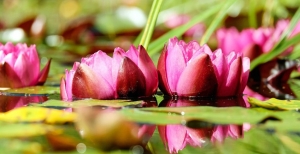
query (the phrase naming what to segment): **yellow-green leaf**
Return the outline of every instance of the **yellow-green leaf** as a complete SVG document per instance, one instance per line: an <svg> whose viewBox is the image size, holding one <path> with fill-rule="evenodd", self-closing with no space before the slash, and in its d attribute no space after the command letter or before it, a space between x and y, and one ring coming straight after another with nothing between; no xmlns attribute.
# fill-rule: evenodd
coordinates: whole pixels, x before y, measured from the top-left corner
<svg viewBox="0 0 300 154"><path fill-rule="evenodd" d="M273 98L269 99L265 101L263 101L256 99L252 97L248 97L248 100L251 105L251 106L256 107L261 107L269 109L278 110L298 110L300 107L300 101L298 100L281 100Z"/></svg>
<svg viewBox="0 0 300 154"><path fill-rule="evenodd" d="M0 121L7 122L44 122L50 124L61 124L70 122L74 122L75 117L76 119L76 114L72 112L67 112L62 110L45 108L39 107L22 107L7 112L5 113L0 113Z"/></svg>
<svg viewBox="0 0 300 154"><path fill-rule="evenodd" d="M47 86L33 86L31 87L19 88L11 89L1 90L0 93L4 94L5 95L23 94L25 94L29 96L29 95L36 94L49 94L60 93L60 89L59 87Z"/></svg>
<svg viewBox="0 0 300 154"><path fill-rule="evenodd" d="M85 99L83 100L76 100L78 101L69 102L58 100L49 100L41 104L37 104L35 103L29 105L35 106L50 107L48 106L59 107L68 107L75 108L85 106L105 106L118 108L119 107L130 106L134 105L132 106L138 105L142 103L142 101L121 100L103 100L89 99Z"/></svg>

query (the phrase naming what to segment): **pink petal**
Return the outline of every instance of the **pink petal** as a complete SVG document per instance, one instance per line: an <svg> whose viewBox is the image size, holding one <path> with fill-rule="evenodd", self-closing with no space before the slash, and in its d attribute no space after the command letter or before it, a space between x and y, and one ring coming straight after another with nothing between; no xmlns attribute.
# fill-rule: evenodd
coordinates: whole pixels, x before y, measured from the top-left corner
<svg viewBox="0 0 300 154"><path fill-rule="evenodd" d="M137 66L138 64L138 57L139 53L138 50L140 49L136 49L133 45L131 45L129 50L126 52L126 56L132 60Z"/></svg>
<svg viewBox="0 0 300 154"><path fill-rule="evenodd" d="M162 51L158 61L158 66L157 66L159 82L159 87L161 91L165 94L170 95L172 95L172 93L169 86L166 72L166 46L165 46L163 51Z"/></svg>
<svg viewBox="0 0 300 154"><path fill-rule="evenodd" d="M227 29L221 29L217 31L217 37L219 45L218 45L224 53L226 55L230 53L230 52L234 50L235 51L240 51L240 47L238 42L237 44L237 41L239 37L239 33L237 29L232 27L233 28Z"/></svg>
<svg viewBox="0 0 300 154"><path fill-rule="evenodd" d="M35 71L30 72L33 73L32 76L37 77L39 76L40 72L40 63L37 51L36 52L36 48L35 45L31 45L28 49L26 44L23 45L26 47L23 52L25 54L26 54L29 59L27 60L30 65L31 63L31 70L37 70ZM20 51L22 51L21 49Z"/></svg>
<svg viewBox="0 0 300 154"><path fill-rule="evenodd" d="M8 79L7 78L6 70L5 69L4 64L1 64L0 62L0 87L10 87L10 83Z"/></svg>
<svg viewBox="0 0 300 154"><path fill-rule="evenodd" d="M115 85L116 85L114 81L113 82L112 71L112 58L109 56L104 52L100 51L99 51L95 53L90 57L84 60L87 62L88 62L88 66L98 75L99 75L109 83L111 87L113 87L115 90Z"/></svg>
<svg viewBox="0 0 300 154"><path fill-rule="evenodd" d="M226 85L218 88L218 96L236 96L236 95L238 91L238 87L240 83L241 79L240 80L242 73L242 59L243 58L239 57L238 58L234 60L230 66L229 71L226 82Z"/></svg>
<svg viewBox="0 0 300 154"><path fill-rule="evenodd" d="M48 76L49 71L50 69L51 59L49 59L47 63L40 73L39 76L37 85L43 85L45 83Z"/></svg>
<svg viewBox="0 0 300 154"><path fill-rule="evenodd" d="M69 96L67 93L66 87L66 83L64 78L61 79L60 88L60 95L62 100L67 101L71 101L72 99L72 94Z"/></svg>
<svg viewBox="0 0 300 154"><path fill-rule="evenodd" d="M126 57L125 56L121 62L120 67L120 68L118 72L116 87L118 96L121 97L134 97L145 96L146 89L146 83L145 78L142 72L138 67L133 61Z"/></svg>
<svg viewBox="0 0 300 154"><path fill-rule="evenodd" d="M217 50L213 53L215 58L215 59L212 60L214 67L215 72L217 80L218 80L218 86L219 86L223 85L226 80L226 76L228 71L228 66L227 68L226 60L222 52L223 51L219 49Z"/></svg>
<svg viewBox="0 0 300 154"><path fill-rule="evenodd" d="M20 53L20 54L17 59L15 64L14 67L15 72L16 72L21 80L23 85L26 86L31 86L35 85L38 81L38 74L39 72L40 70L29 69L33 64L29 63L28 59L29 57L25 55L23 54L25 53ZM36 73L37 71L38 73Z"/></svg>
<svg viewBox="0 0 300 154"><path fill-rule="evenodd" d="M75 72L72 87L72 91L73 95L77 98L85 98L104 99L111 99L115 96L113 88L102 78L101 77L96 75L86 64L80 64Z"/></svg>
<svg viewBox="0 0 300 154"><path fill-rule="evenodd" d="M145 95L148 96L154 95L156 93L158 86L158 76L156 68L154 64L149 56L143 46L139 46L138 49L139 54L138 59L138 66L139 68L142 72L145 78L146 82L146 91Z"/></svg>
<svg viewBox="0 0 300 154"><path fill-rule="evenodd" d="M167 140L169 151L170 152L172 153L175 152L177 153L178 151L183 149L185 146L185 139L187 135L187 131L185 127L184 126L176 125L170 125L166 126L166 132Z"/></svg>
<svg viewBox="0 0 300 154"><path fill-rule="evenodd" d="M8 87L13 88L17 88L24 87L24 86L21 81L21 80L18 76L15 71L8 63L4 63L2 66L1 70L1 74L2 74L0 79L6 81L7 81L7 82L10 86Z"/></svg>
<svg viewBox="0 0 300 154"><path fill-rule="evenodd" d="M172 92L176 92L176 89L178 81L182 73L186 66L186 61L185 63L184 55L182 49L177 43L173 46L171 46L172 44L170 40L169 43L167 47L166 58L166 69L169 86Z"/></svg>
<svg viewBox="0 0 300 154"><path fill-rule="evenodd" d="M215 95L217 91L218 83L216 76L214 72L214 67L211 61L209 56L206 54L202 54L196 58L189 62L189 63L183 72L179 79L177 87L177 92L179 96L213 96Z"/></svg>
<svg viewBox="0 0 300 154"><path fill-rule="evenodd" d="M247 84L250 71L250 59L246 57L243 57L242 62L242 72L240 84L238 88L238 90L237 94L242 94Z"/></svg>

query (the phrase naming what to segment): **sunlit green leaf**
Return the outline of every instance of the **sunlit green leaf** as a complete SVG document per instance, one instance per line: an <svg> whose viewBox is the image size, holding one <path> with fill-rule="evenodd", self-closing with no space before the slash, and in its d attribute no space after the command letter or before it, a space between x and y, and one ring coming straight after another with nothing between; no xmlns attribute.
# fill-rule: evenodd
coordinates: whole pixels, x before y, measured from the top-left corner
<svg viewBox="0 0 300 154"><path fill-rule="evenodd" d="M222 3L214 5L214 7L211 7L207 10L205 10L200 13L196 16L195 16L187 23L183 25L171 30L154 41L149 44L149 46L148 51L150 56L152 56L159 52L163 47L166 42L171 38L175 36L179 37L180 36L186 31L197 23L201 22L205 20L215 13L220 10L220 9L224 4L225 3Z"/></svg>
<svg viewBox="0 0 300 154"><path fill-rule="evenodd" d="M15 137L29 137L33 136L44 135L50 131L62 131L59 129L54 127L54 126L43 124L36 123L32 124L18 123L5 123L1 122L0 125L0 138Z"/></svg>
<svg viewBox="0 0 300 154"><path fill-rule="evenodd" d="M203 35L203 36L200 42L201 45L206 44L213 33L220 24L222 20L226 17L227 13L229 12L231 7L233 6L234 2L236 2L236 0L227 0L226 3L225 2L223 6L220 10L212 22L207 29Z"/></svg>
<svg viewBox="0 0 300 154"><path fill-rule="evenodd" d="M269 99L265 101L261 101L252 97L249 97L248 99L249 103L253 106L267 108L267 109L282 110L298 110L300 107L300 101L298 100L281 100L273 98Z"/></svg>
<svg viewBox="0 0 300 154"><path fill-rule="evenodd" d="M79 100L71 102L69 102L58 100L49 100L44 102L44 103L39 104L33 103L35 104L29 104L32 106L51 107L67 107L74 108L86 106L103 106L114 107L118 108L119 107L130 106L134 106L138 105L142 103L142 101L138 101L122 100L103 100L89 99L85 99L83 100Z"/></svg>
<svg viewBox="0 0 300 154"><path fill-rule="evenodd" d="M59 87L47 86L31 86L33 87L17 88L13 89L1 90L0 93L4 94L5 95L12 95L17 94L15 95L22 94L29 96L36 94L36 95L49 94L60 93L60 89Z"/></svg>
<svg viewBox="0 0 300 154"><path fill-rule="evenodd" d="M119 112L121 112L130 119L134 121L145 123L164 124L185 124L191 120L196 120L210 122L217 124L242 124L246 122L254 124L259 123L271 117L277 118L281 120L286 120L292 122L296 121L300 118L300 114L294 114L294 112L284 111L286 112L279 112L271 111L263 109L258 110L254 109L248 109L240 107L225 107L227 108L209 107L161 107L159 108L152 108L130 109L124 109Z"/></svg>

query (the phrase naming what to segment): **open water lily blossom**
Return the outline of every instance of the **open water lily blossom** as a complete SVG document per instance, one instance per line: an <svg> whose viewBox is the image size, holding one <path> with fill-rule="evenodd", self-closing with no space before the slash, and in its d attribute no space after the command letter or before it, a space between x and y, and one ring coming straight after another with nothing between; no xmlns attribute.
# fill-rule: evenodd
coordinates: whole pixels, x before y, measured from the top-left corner
<svg viewBox="0 0 300 154"><path fill-rule="evenodd" d="M192 41L186 44L184 41L180 41L176 38L171 38L162 52L158 62L159 86L163 93L167 95L186 97L193 96L199 97L220 96L234 96L241 95L246 85L249 73L250 63L250 58L244 57L240 54L235 52L231 52L228 54L224 54L220 48L213 52L207 45L200 46L198 42Z"/></svg>
<svg viewBox="0 0 300 154"><path fill-rule="evenodd" d="M48 75L50 64L50 59L45 66L41 72L40 69L40 63L37 51L35 45L28 46L24 44L19 43L15 45L9 42L4 45L0 44L0 87L13 88L17 88L29 86L42 85L46 80Z"/></svg>
<svg viewBox="0 0 300 154"><path fill-rule="evenodd" d="M65 78L61 79L61 98L64 100L71 100L74 98L111 99L129 97L145 97L154 95L156 93L158 86L158 75L155 66L143 46L139 46L138 48L131 46L129 50L126 52L122 49L118 47L114 49L113 57L108 56L105 52L99 51L86 58L81 58L81 63L75 62L71 70L66 70Z"/></svg>

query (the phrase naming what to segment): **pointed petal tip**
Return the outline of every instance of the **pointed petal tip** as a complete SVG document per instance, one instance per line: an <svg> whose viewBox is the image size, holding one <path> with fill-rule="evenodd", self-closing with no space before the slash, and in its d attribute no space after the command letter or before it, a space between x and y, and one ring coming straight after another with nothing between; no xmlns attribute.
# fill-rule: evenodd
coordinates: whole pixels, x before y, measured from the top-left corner
<svg viewBox="0 0 300 154"><path fill-rule="evenodd" d="M136 97L145 96L146 90L146 81L144 75L140 69L138 67L130 58L124 57L121 63L118 73L117 78L117 82L116 86L117 92L119 97Z"/></svg>
<svg viewBox="0 0 300 154"><path fill-rule="evenodd" d="M52 59L53 58L50 58L45 66L40 73L39 76L37 85L42 85L46 82L49 72Z"/></svg>

